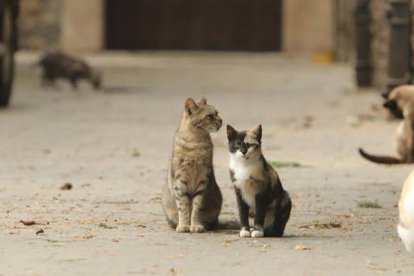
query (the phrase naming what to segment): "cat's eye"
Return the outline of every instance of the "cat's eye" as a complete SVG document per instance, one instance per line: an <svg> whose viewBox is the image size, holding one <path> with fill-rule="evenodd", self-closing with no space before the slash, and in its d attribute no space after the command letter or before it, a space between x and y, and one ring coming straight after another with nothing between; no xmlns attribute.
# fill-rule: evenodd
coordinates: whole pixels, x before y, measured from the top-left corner
<svg viewBox="0 0 414 276"><path fill-rule="evenodd" d="M213 119L215 117L211 114L210 114L208 115L207 116L208 119Z"/></svg>
<svg viewBox="0 0 414 276"><path fill-rule="evenodd" d="M256 146L258 144L250 143L245 143L246 147L248 148Z"/></svg>

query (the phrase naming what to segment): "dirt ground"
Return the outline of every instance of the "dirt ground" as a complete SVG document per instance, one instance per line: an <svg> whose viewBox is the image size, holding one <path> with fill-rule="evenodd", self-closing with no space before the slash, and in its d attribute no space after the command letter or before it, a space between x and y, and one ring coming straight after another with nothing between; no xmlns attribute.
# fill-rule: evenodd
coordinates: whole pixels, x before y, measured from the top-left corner
<svg viewBox="0 0 414 276"><path fill-rule="evenodd" d="M407 165L389 167L372 164L359 157L356 150L360 145L370 152L394 154L393 137L398 121L389 119L381 107L382 98L374 91L357 91L353 85L352 65L313 65L306 56L292 56L275 54L146 52L140 53L104 53L86 57L104 73L104 90L96 92L84 83L76 93L65 83L59 83L59 90L43 89L39 84L39 69L34 67L36 53L19 53L13 104L0 113L0 275L275 275L362 275L391 274L410 275L414 272L413 260L406 253L396 233L397 205L401 185L413 166ZM294 208L283 238L243 239L238 237L236 204L228 173L228 154L224 127L213 136L215 147L215 174L224 197L220 226L216 231L200 234L178 234L167 226L160 205L160 191L164 181L174 133L179 121L184 101L188 96L197 97L205 96L219 111L224 121L239 129L245 129L261 122L264 132L263 145L265 157L270 161L296 162L301 165L277 168L285 188L292 195ZM375 202L380 208L357 207L362 202ZM72 190L60 190L65 183L72 183ZM35 225L25 225L21 222L35 221Z"/></svg>

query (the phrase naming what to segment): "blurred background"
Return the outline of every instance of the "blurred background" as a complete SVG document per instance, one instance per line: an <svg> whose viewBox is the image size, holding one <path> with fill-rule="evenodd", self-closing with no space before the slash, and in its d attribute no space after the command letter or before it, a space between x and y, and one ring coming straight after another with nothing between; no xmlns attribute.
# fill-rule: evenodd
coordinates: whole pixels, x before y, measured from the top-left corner
<svg viewBox="0 0 414 276"><path fill-rule="evenodd" d="M21 8L19 30L21 48L42 50L53 47L69 51L135 50L150 49L209 50L270 51L321 51L335 55L340 60L349 60L352 47L352 17L351 13L355 0L319 0L315 1L299 0L230 0L226 1L214 0L207 1L199 0L188 1L184 0L87 0L21 0Z"/></svg>
<svg viewBox="0 0 414 276"><path fill-rule="evenodd" d="M398 198L403 180L412 168L408 166L383 167L370 164L358 155L358 146L373 152L395 155L391 141L399 121L389 117L379 93L413 80L411 19L414 0L20 0L17 22L10 11L17 11L15 0L0 0L0 50L0 106L6 106L13 77L13 91L9 107L0 109L0 207L2 213L0 242L1 272L7 275L118 275L136 274L171 275L195 275L200 271L200 259L208 275L272 275L282 270L291 275L368 275L387 272L414 276L414 268L405 253L395 230ZM205 97L219 111L224 123L241 130L262 123L264 131L263 147L266 158L278 168L284 186L292 196L294 208L287 230L287 238L247 242L237 239L237 229L224 229L210 235L179 235L169 228L160 207L160 191L164 183L174 135L183 110L184 100L189 97ZM225 126L219 132L212 134L214 145L214 170L224 198L222 221L237 225L237 206L228 173L228 150ZM72 55L44 58L45 53L57 50ZM374 210L358 207L364 201L380 206ZM313 225L335 225L334 229L317 229ZM52 86L43 85L55 77L61 79ZM78 87L73 76L74 71L80 79ZM41 63L52 65L41 72ZM24 225L24 221L33 221L33 226Z"/></svg>
<svg viewBox="0 0 414 276"><path fill-rule="evenodd" d="M248 51L271 51L295 53L300 52L310 53L314 62L349 62L354 60L355 52L355 11L358 5L370 5L368 13L369 19L367 23L371 36L369 40L372 72L372 82L375 87L381 88L386 84L387 68L387 56L389 45L389 23L387 18L390 8L390 1L380 0L363 1L351 0L318 0L314 1L300 0L230 0L226 1L214 0L207 1L199 0L155 0L20 0L19 32L20 50L41 50L60 49L68 52L87 53L109 50L205 50Z"/></svg>

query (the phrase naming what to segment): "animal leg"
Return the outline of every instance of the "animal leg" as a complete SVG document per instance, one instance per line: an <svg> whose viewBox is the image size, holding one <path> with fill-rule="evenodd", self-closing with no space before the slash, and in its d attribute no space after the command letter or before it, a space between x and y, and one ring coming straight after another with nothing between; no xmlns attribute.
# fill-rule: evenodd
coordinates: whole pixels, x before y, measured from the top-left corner
<svg viewBox="0 0 414 276"><path fill-rule="evenodd" d="M190 232L194 232L198 233L206 231L202 221L202 216L201 212L203 211L202 207L203 201L203 195L202 193L194 196L192 200L192 208L191 217Z"/></svg>
<svg viewBox="0 0 414 276"><path fill-rule="evenodd" d="M288 194L288 193L285 192L283 196L279 199L277 199L278 203L276 204L275 217L275 224L273 232L273 236L279 237L283 236L284 230L290 216L292 205L291 200Z"/></svg>
<svg viewBox="0 0 414 276"><path fill-rule="evenodd" d="M254 229L252 232L252 237L264 237L264 222L267 208L269 205L268 198L267 200L267 195L259 194L258 193L255 197L256 207L256 212L254 220Z"/></svg>
<svg viewBox="0 0 414 276"><path fill-rule="evenodd" d="M176 181L177 185L174 189L174 194L178 210L178 224L176 228L177 233L178 232L189 232L190 230L190 200L186 192L186 183L182 181L178 180Z"/></svg>
<svg viewBox="0 0 414 276"><path fill-rule="evenodd" d="M243 201L240 189L236 188L235 189L236 199L238 208L240 225L241 227L239 234L240 237L250 237L251 235L249 227L249 206Z"/></svg>
<svg viewBox="0 0 414 276"><path fill-rule="evenodd" d="M77 81L77 77L71 77L70 82L72 86L73 90L77 90L78 88Z"/></svg>

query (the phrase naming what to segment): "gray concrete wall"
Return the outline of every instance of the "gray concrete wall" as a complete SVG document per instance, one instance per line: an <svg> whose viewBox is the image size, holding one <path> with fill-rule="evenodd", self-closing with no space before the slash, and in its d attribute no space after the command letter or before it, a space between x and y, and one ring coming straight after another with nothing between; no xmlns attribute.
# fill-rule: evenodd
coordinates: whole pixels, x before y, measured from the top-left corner
<svg viewBox="0 0 414 276"><path fill-rule="evenodd" d="M60 26L61 8L62 0L20 0L20 10L18 27L20 48L25 49L47 49L59 47L59 41L61 29Z"/></svg>
<svg viewBox="0 0 414 276"><path fill-rule="evenodd" d="M102 49L104 46L104 0L63 0L62 19L60 23L62 28L60 43L62 49L76 51L94 51Z"/></svg>
<svg viewBox="0 0 414 276"><path fill-rule="evenodd" d="M21 49L32 49L41 50L58 48L70 51L92 51L101 50L104 46L104 0L21 0L20 6L19 27L19 40Z"/></svg>
<svg viewBox="0 0 414 276"><path fill-rule="evenodd" d="M283 50L288 51L323 51L332 52L334 47L334 42L333 37L334 31L333 8L333 1L329 0L315 0L311 1L307 0L289 0L283 2Z"/></svg>

